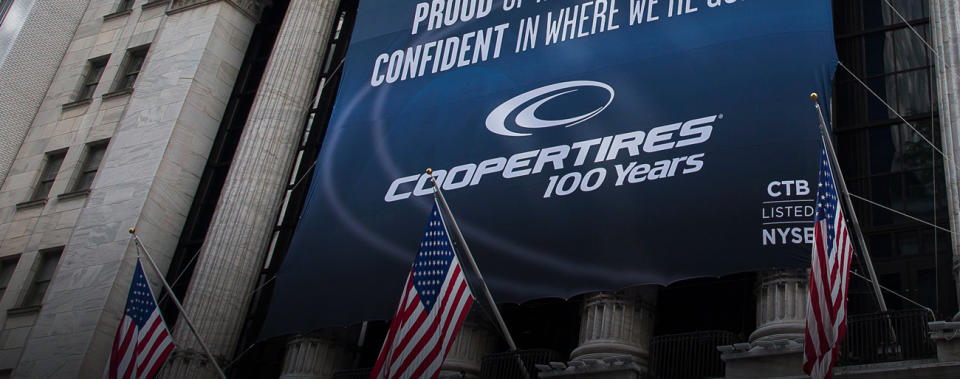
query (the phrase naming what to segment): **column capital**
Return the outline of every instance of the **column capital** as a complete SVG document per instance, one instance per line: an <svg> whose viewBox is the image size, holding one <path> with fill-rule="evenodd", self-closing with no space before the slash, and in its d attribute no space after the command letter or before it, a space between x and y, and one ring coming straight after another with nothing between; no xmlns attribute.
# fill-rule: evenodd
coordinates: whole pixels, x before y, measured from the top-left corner
<svg viewBox="0 0 960 379"><path fill-rule="evenodd" d="M487 324L476 321L476 313L472 312L463 324L460 331L453 341L448 354L441 366L439 377L478 378L480 373L482 360L484 356L495 352L499 338L497 331Z"/></svg>
<svg viewBox="0 0 960 379"><path fill-rule="evenodd" d="M648 286L616 292L600 292L585 296L581 315L580 344L571 354L571 360L598 359L619 356L630 356L636 358L645 365L649 354L649 348L654 322L654 309L657 293L657 287Z"/></svg>
<svg viewBox="0 0 960 379"><path fill-rule="evenodd" d="M311 379L328 378L337 370L346 367L352 359L353 353L349 347L332 339L312 334L308 335L295 335L288 340L280 379Z"/></svg>
<svg viewBox="0 0 960 379"><path fill-rule="evenodd" d="M165 375L168 377L186 377L189 372L191 376L200 373L211 378L216 376L216 370L210 363L208 356L203 352L190 349L180 349L178 348L170 355L159 374ZM223 362L222 357L214 356L219 362ZM187 372L188 367L193 369Z"/></svg>
<svg viewBox="0 0 960 379"><path fill-rule="evenodd" d="M804 335L809 274L807 269L795 269L791 270L770 270L761 272L758 279L757 296L757 328L749 337L750 343L781 340L802 341Z"/></svg>

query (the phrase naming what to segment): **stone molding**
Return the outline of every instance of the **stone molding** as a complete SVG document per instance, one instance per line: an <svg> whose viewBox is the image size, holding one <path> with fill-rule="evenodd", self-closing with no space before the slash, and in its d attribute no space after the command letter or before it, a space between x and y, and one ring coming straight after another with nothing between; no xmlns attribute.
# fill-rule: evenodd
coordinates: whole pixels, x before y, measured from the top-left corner
<svg viewBox="0 0 960 379"><path fill-rule="evenodd" d="M644 377L647 371L645 362L629 356L620 356L601 359L585 359L572 361L568 363L556 362L552 362L548 365L538 364L536 366L539 371L539 377L544 378L563 377L572 376L578 378L637 378Z"/></svg>
<svg viewBox="0 0 960 379"><path fill-rule="evenodd" d="M223 1L236 8L248 17L255 21L259 21L262 12L265 5L263 0L173 0L169 10L166 13L172 14L218 2Z"/></svg>
<svg viewBox="0 0 960 379"><path fill-rule="evenodd" d="M937 354L939 362L960 362L960 322L951 322L937 321L928 323L930 337L935 343L937 347Z"/></svg>

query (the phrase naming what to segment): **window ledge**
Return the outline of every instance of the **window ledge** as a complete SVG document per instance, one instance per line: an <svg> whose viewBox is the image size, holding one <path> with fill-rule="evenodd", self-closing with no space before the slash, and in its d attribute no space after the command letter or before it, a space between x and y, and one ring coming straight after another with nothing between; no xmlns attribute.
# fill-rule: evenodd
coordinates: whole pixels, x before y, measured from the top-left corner
<svg viewBox="0 0 960 379"><path fill-rule="evenodd" d="M103 16L103 20L106 21L126 16L132 13L132 10L128 9L129 10L120 11L109 14Z"/></svg>
<svg viewBox="0 0 960 379"><path fill-rule="evenodd" d="M35 207L42 206L46 203L46 199L39 199L35 200L32 200L16 204L16 209L18 210L31 208Z"/></svg>
<svg viewBox="0 0 960 379"><path fill-rule="evenodd" d="M110 93L103 94L101 98L104 100L120 97L128 95L133 92L133 88L125 88L127 89L122 89L109 92Z"/></svg>
<svg viewBox="0 0 960 379"><path fill-rule="evenodd" d="M90 98L86 98L86 99L77 100L75 101L63 104L61 108L62 111L65 111L80 107L87 105L91 103L91 99Z"/></svg>
<svg viewBox="0 0 960 379"><path fill-rule="evenodd" d="M168 0L151 0L153 1L149 1L141 6L141 9L145 9L157 7L162 5L166 5L170 3L170 1Z"/></svg>
<svg viewBox="0 0 960 379"><path fill-rule="evenodd" d="M42 308L39 304L34 306L24 306L13 308L7 309L7 316L18 315L23 315L36 313Z"/></svg>
<svg viewBox="0 0 960 379"><path fill-rule="evenodd" d="M90 193L90 189L67 192L60 194L57 197L58 200L64 200L77 198L86 197Z"/></svg>

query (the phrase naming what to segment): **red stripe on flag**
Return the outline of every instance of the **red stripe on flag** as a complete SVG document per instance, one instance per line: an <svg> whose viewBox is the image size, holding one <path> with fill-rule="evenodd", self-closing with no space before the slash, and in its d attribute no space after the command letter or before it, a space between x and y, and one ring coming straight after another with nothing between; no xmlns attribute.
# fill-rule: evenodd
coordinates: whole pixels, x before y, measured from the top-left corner
<svg viewBox="0 0 960 379"><path fill-rule="evenodd" d="M444 301L442 307L439 303L434 306L433 310L430 314L431 318L429 325L419 325L417 333L409 338L405 343L411 343L418 333L420 336L415 345L403 356L397 357L396 360L402 362L395 371L397 373L403 373L407 371L424 349L425 345L430 342L432 336L437 336L436 332L440 324L446 317L445 311L456 302L452 300ZM453 299L450 295L456 286L461 275L460 267L456 265L443 286L445 289L442 299ZM460 291L462 294L463 290L461 287Z"/></svg>
<svg viewBox="0 0 960 379"><path fill-rule="evenodd" d="M452 316L459 308L459 303L466 289L466 283L461 281L457 289L457 294L450 303L451 306L444 310L446 313L443 318L443 324L440 330L447 331L452 321ZM423 361L413 374L412 377L421 377L434 362L437 358L442 347L441 341L434 341L435 343L432 349L427 354ZM439 340L440 335L436 335Z"/></svg>

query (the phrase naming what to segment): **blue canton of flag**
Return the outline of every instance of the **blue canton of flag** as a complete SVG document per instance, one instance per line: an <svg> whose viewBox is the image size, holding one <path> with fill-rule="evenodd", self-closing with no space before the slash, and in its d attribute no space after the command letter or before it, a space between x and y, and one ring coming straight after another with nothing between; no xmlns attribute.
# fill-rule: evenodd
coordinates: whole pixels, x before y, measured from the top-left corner
<svg viewBox="0 0 960 379"><path fill-rule="evenodd" d="M134 279L127 300L125 311L126 316L131 317L138 328L142 328L150 317L157 307L139 262L137 263Z"/></svg>
<svg viewBox="0 0 960 379"><path fill-rule="evenodd" d="M442 363L473 302L473 297L447 234L442 217L435 202L398 307L370 378L436 378Z"/></svg>
<svg viewBox="0 0 960 379"><path fill-rule="evenodd" d="M174 348L173 341L158 308L138 259L135 269L123 316L116 333L108 366L103 377L112 379L117 378L152 378L163 364L166 358Z"/></svg>
<svg viewBox="0 0 960 379"><path fill-rule="evenodd" d="M817 207L814 222L816 223L822 220L826 220L827 231L826 235L827 241L827 249L826 253L828 257L834 253L835 225L839 205L838 196L828 158L825 149L821 147L820 172L818 184Z"/></svg>
<svg viewBox="0 0 960 379"><path fill-rule="evenodd" d="M850 264L852 259L853 249L837 191L835 179L825 147L821 145L820 160L820 167L814 224L814 240L812 250L807 309L803 370L815 379L832 377L832 368L838 356L838 345L846 333L846 303Z"/></svg>
<svg viewBox="0 0 960 379"><path fill-rule="evenodd" d="M454 257L454 253L452 249L443 223L438 212L435 207L428 222L425 233L413 265L413 283L425 308L429 312L436 302L441 286Z"/></svg>

